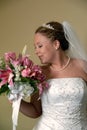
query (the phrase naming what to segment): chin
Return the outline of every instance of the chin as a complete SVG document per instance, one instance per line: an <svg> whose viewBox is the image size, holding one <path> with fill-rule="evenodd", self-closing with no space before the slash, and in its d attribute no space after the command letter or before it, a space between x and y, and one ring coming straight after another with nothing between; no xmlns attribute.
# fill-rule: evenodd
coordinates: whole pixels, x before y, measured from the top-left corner
<svg viewBox="0 0 87 130"><path fill-rule="evenodd" d="M43 62L41 61L42 64L46 64L46 62Z"/></svg>
<svg viewBox="0 0 87 130"><path fill-rule="evenodd" d="M41 63L44 64L48 64L48 62L46 61L42 61L41 59Z"/></svg>
<svg viewBox="0 0 87 130"><path fill-rule="evenodd" d="M48 61L44 59L40 59L40 62L43 64L49 64L49 62Z"/></svg>

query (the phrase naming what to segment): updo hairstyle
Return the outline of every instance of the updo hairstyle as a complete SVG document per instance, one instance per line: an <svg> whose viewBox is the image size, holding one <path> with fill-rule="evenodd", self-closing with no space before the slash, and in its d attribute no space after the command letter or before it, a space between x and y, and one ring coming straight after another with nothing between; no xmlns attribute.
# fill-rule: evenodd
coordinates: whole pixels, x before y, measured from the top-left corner
<svg viewBox="0 0 87 130"><path fill-rule="evenodd" d="M41 33L42 34L48 38L52 41L58 40L60 43L61 49L65 51L68 50L69 46L69 42L67 41L65 37L63 28L62 24L61 24L58 22L51 21L53 22L49 22L45 24L44 23L44 27L43 25L37 28L36 32L35 30L35 35L37 33Z"/></svg>

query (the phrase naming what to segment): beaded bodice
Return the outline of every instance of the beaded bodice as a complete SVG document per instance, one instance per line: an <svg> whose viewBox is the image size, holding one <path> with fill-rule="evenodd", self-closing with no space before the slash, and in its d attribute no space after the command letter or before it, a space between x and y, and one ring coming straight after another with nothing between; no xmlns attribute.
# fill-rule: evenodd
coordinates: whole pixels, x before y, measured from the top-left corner
<svg viewBox="0 0 87 130"><path fill-rule="evenodd" d="M38 126L39 126L38 129L34 129L37 130L43 130L45 126L46 128L46 130L87 130L87 110L86 112L87 104L87 87L86 83L83 79L79 78L61 78L57 79L52 79L48 80L49 85L50 85L49 89L44 92L42 96L42 105L43 113ZM42 124L44 125L41 125Z"/></svg>

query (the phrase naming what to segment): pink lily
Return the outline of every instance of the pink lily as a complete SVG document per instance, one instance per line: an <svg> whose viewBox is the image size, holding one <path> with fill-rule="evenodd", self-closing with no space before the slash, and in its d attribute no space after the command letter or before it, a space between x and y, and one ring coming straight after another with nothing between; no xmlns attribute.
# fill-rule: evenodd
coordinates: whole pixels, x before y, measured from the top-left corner
<svg viewBox="0 0 87 130"><path fill-rule="evenodd" d="M30 68L26 68L22 70L21 75L24 77L29 77L29 76L31 72Z"/></svg>
<svg viewBox="0 0 87 130"><path fill-rule="evenodd" d="M38 84L37 86L39 90L39 94L40 96L43 92L45 88L49 88L49 87L48 83L44 81L44 82Z"/></svg>
<svg viewBox="0 0 87 130"><path fill-rule="evenodd" d="M8 52L10 53L5 53L5 59L7 62L16 60L16 54L13 52Z"/></svg>
<svg viewBox="0 0 87 130"><path fill-rule="evenodd" d="M0 75L1 83L0 81L0 86L1 88L4 84L9 83L10 86L13 86L13 80L12 79L14 75L13 74L11 69L6 69L8 70L0 70Z"/></svg>
<svg viewBox="0 0 87 130"><path fill-rule="evenodd" d="M31 68L32 68L33 64L33 62L28 58L30 57L27 56L23 57L23 65L28 67Z"/></svg>

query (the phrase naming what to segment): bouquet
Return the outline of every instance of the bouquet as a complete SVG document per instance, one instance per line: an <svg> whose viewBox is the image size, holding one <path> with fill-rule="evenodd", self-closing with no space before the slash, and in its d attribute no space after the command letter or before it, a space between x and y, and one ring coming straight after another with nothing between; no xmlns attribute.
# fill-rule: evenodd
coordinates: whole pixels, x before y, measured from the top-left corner
<svg viewBox="0 0 87 130"><path fill-rule="evenodd" d="M24 98L28 97L32 94L37 91L39 91L39 95L41 95L44 89L49 87L45 79L46 78L44 74L43 74L40 66L34 64L32 60L30 59L29 55L20 54L17 56L15 52L8 52L7 54L6 52L3 58L0 58L0 94L6 93L7 94L9 99L12 100L13 104L13 112L12 116L13 124L13 130L16 130L18 115L21 99Z"/></svg>

